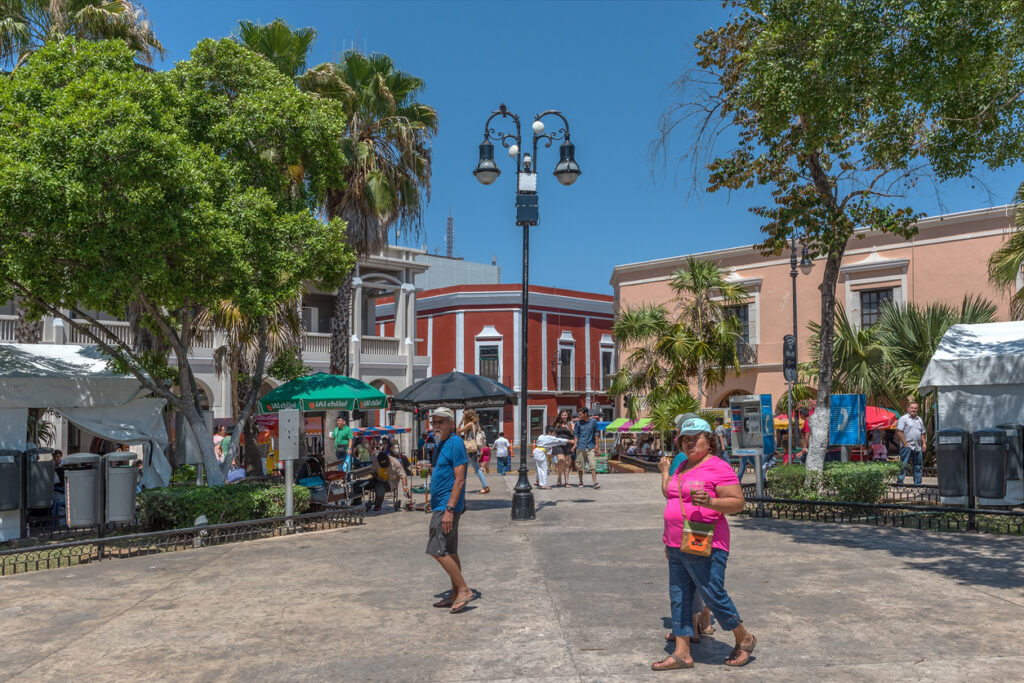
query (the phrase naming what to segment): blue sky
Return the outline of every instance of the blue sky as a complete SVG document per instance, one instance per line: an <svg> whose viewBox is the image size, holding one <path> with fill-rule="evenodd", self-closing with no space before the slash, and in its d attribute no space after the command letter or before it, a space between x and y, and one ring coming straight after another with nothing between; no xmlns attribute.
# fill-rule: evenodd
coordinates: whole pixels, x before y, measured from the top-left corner
<svg viewBox="0 0 1024 683"><path fill-rule="evenodd" d="M144 2L159 37L170 53L161 68L169 68L203 38L231 36L241 19L268 22L280 16L293 26L314 26L320 33L310 65L326 61L354 45L365 52L387 52L399 68L416 74L427 82L421 100L439 111L440 131L434 142L432 197L422 235L409 243L443 251L446 220L450 209L455 225L455 255L489 263L493 255L502 267L502 282L520 282L522 236L514 221L514 165L500 148L496 152L503 174L495 184L484 188L472 175L485 119L503 101L524 120L524 136L536 113L557 108L567 116L583 174L573 187L561 187L549 173L557 160L557 146L539 151L540 225L531 231L531 283L610 294L611 268L619 264L758 242L760 222L747 208L769 200L766 190L732 193L692 193L687 167L653 172L648 152L661 114L672 102L671 82L693 64L693 40L702 30L723 23L727 16L718 0L662 2L399 2L149 0ZM1022 176L1020 167L971 180L922 186L911 197L914 208L932 215L1009 202ZM682 150L685 140L679 137L675 149Z"/></svg>

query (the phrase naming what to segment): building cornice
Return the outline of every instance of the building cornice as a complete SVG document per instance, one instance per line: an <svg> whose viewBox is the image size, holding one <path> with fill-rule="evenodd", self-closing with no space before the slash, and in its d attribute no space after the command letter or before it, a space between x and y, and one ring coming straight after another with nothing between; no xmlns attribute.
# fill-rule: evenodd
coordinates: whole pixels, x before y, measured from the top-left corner
<svg viewBox="0 0 1024 683"><path fill-rule="evenodd" d="M727 261L749 258L758 259L749 267L763 267L788 262L788 258L763 257L754 244L735 247L624 264L614 267L609 283L615 288L627 284L632 285L667 281L672 271L684 265L688 256L704 260ZM847 255L870 252L874 249L883 250L900 247L912 242L920 244L928 240L927 232L934 229L973 223L983 220L1001 217L1013 217L1016 205L1008 204L954 213L925 217L917 221L918 235L910 240L847 251ZM862 237L873 234L881 237L882 233L873 233L869 228L860 228L854 231L854 237ZM968 231L964 234L986 234L992 231L990 227ZM636 279L625 279L631 274L637 275ZM647 277L642 277L642 273L652 273Z"/></svg>

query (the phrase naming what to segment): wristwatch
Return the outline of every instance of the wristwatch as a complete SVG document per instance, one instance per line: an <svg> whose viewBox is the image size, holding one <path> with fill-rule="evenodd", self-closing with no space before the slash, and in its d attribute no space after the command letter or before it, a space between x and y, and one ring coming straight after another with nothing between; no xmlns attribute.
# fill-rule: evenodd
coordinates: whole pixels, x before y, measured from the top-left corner
<svg viewBox="0 0 1024 683"><path fill-rule="evenodd" d="M448 512L454 512L454 507L448 505L445 507L445 511Z"/></svg>

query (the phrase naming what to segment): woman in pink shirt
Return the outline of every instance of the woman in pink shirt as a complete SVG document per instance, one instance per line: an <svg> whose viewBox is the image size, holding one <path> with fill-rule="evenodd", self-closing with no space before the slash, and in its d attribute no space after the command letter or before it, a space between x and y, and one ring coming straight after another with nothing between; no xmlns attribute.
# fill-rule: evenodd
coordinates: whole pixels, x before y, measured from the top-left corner
<svg viewBox="0 0 1024 683"><path fill-rule="evenodd" d="M670 472L671 458L662 458L659 465L662 477L662 491L666 499L663 540L669 567L669 588L675 648L667 658L651 665L657 671L694 667L689 649L690 638L694 635L692 621L694 594L698 591L723 628L733 632L736 646L725 661L726 666L743 666L749 663L757 639L744 627L737 611L724 586L724 577L729 548L729 527L724 515L738 513L743 509L744 499L736 474L725 461L715 456L715 441L711 428L705 420L690 417L680 427L680 440L687 457L675 472ZM682 551L684 517L693 524L704 524L713 529L710 557L697 555Z"/></svg>

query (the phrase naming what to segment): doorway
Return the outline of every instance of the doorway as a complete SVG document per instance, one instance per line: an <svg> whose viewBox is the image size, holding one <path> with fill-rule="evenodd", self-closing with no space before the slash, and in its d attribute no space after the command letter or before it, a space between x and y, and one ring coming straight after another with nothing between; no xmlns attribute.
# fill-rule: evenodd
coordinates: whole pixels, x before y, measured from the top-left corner
<svg viewBox="0 0 1024 683"><path fill-rule="evenodd" d="M546 423L546 407L530 407L529 412L530 439L531 443L535 443L539 436L543 434Z"/></svg>

